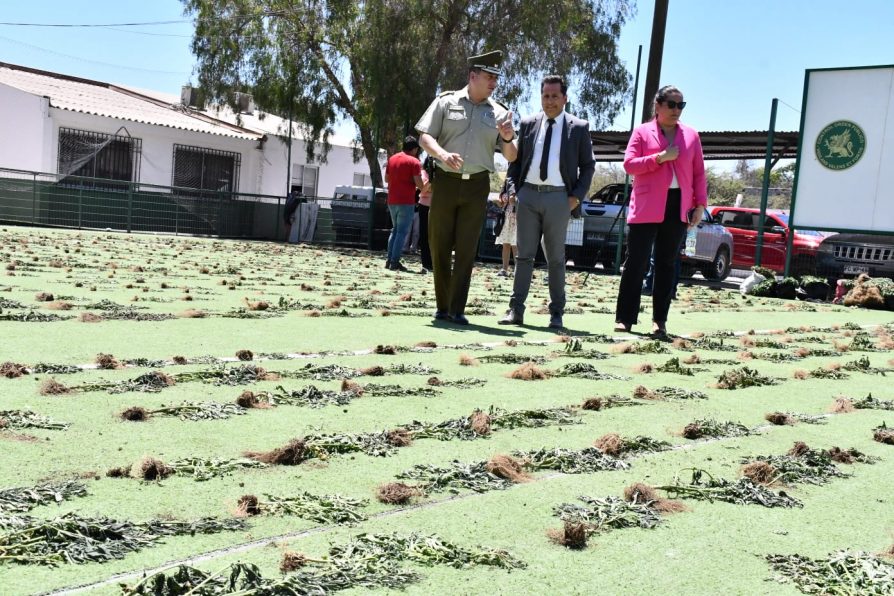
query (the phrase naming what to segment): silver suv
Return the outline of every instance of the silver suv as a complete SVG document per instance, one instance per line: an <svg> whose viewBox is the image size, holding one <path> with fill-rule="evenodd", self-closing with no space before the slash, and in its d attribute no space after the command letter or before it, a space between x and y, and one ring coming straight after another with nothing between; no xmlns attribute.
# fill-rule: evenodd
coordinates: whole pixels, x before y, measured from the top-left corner
<svg viewBox="0 0 894 596"><path fill-rule="evenodd" d="M597 263L601 263L605 269L613 269L621 222L620 211L625 202L624 197L624 184L609 184L595 193L581 205L581 213L584 218L584 229L583 246L566 248L568 255L578 267L592 267ZM700 270L706 279L724 280L730 273L733 242L732 236L726 228L714 222L707 210L704 219L698 227L696 253L693 257L683 257L683 275L691 275L696 270Z"/></svg>

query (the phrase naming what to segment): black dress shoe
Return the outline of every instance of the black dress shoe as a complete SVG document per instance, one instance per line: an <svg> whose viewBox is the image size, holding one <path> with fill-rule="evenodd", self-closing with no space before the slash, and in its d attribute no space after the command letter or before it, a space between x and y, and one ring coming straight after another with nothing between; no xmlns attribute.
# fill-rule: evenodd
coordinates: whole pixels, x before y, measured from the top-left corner
<svg viewBox="0 0 894 596"><path fill-rule="evenodd" d="M469 320L462 314L455 314L450 317L451 321L455 324L462 325L469 325Z"/></svg>
<svg viewBox="0 0 894 596"><path fill-rule="evenodd" d="M552 329L561 329L564 327L562 317L563 316L556 314L551 315L548 327Z"/></svg>
<svg viewBox="0 0 894 596"><path fill-rule="evenodd" d="M392 268L392 261L388 260L386 260L385 268L389 270Z"/></svg>
<svg viewBox="0 0 894 596"><path fill-rule="evenodd" d="M407 272L409 271L402 263L398 261L393 261L390 268L393 271Z"/></svg>
<svg viewBox="0 0 894 596"><path fill-rule="evenodd" d="M523 325L523 315L519 314L513 309L509 309L506 313L505 316L498 321L498 324L503 325Z"/></svg>
<svg viewBox="0 0 894 596"><path fill-rule="evenodd" d="M439 310L434 313L434 319L439 320L446 320L451 318L446 311L441 311Z"/></svg>

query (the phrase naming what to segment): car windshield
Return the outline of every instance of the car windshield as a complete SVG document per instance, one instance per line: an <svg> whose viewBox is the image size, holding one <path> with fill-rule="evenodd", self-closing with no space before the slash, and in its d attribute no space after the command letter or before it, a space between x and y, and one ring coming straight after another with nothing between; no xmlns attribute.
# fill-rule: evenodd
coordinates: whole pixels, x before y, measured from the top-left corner
<svg viewBox="0 0 894 596"><path fill-rule="evenodd" d="M827 233L815 230L797 229L797 234L805 236L812 236L821 238L825 237ZM774 216L781 220L787 227L789 224L789 216L785 214L778 214Z"/></svg>

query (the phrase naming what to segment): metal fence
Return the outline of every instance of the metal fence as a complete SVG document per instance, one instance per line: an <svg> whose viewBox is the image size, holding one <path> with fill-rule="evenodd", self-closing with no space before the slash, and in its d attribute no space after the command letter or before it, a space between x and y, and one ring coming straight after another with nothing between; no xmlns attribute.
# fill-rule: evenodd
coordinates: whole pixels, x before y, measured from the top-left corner
<svg viewBox="0 0 894 596"><path fill-rule="evenodd" d="M302 197L293 226L284 222L285 197L242 193L221 192L138 183L85 177L0 168L0 223L88 229L106 229L130 232L149 232L251 239L304 241L319 244L334 244L379 250L385 247L390 229L390 220L382 196L372 205L365 200Z"/></svg>

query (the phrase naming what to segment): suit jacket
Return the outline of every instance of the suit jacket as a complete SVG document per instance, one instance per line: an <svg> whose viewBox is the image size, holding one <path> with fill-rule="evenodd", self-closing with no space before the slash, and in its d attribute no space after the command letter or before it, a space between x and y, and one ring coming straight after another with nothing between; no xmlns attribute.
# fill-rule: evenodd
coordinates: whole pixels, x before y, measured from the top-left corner
<svg viewBox="0 0 894 596"><path fill-rule="evenodd" d="M563 127L561 137L560 162L559 169L568 194L576 196L582 201L587 197L595 166L588 122L575 117L564 112ZM542 111L537 114L521 120L518 143L518 156L509 166L506 179L506 190L513 194L523 185L530 169L538 132L545 115Z"/></svg>
<svg viewBox="0 0 894 596"><path fill-rule="evenodd" d="M680 219L685 223L688 211L698 205L707 206L707 192L704 161L701 143L697 131L679 122L674 142L679 149L678 159L658 164L657 155L669 146L656 120L654 119L637 127L632 133L625 153L624 166L626 172L634 177L627 219L629 223L660 223L664 218L667 192L675 172L681 192L681 204Z"/></svg>

